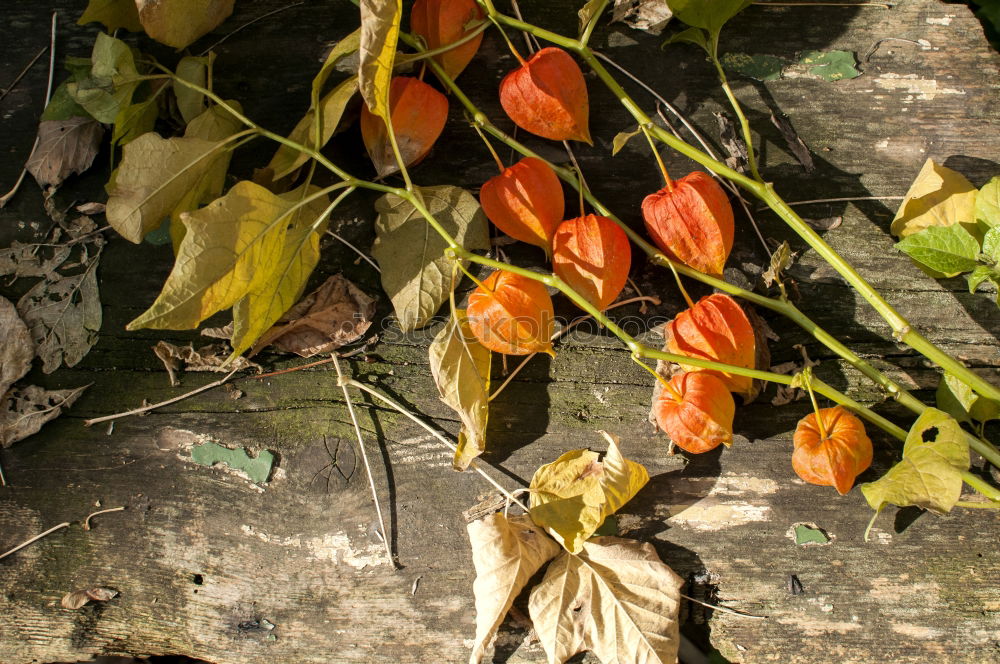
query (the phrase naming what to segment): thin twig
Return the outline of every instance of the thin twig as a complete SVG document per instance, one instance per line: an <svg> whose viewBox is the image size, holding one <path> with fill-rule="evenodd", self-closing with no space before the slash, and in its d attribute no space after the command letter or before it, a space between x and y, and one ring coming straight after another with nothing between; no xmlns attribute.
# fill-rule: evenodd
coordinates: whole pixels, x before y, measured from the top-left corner
<svg viewBox="0 0 1000 664"><path fill-rule="evenodd" d="M785 203L789 206L797 206L826 203L841 202L867 201L872 200L904 200L906 196L869 196L865 197L846 197L806 200Z"/></svg>
<svg viewBox="0 0 1000 664"><path fill-rule="evenodd" d="M381 273L381 269L371 258L347 240L338 234L327 229L326 233L339 241L351 249L372 266L377 272Z"/></svg>
<svg viewBox="0 0 1000 664"><path fill-rule="evenodd" d="M228 39L237 33L258 22L273 15L304 4L304 0L299 2L280 7L256 18L236 28L205 49L199 56L204 57L215 48Z"/></svg>
<svg viewBox="0 0 1000 664"><path fill-rule="evenodd" d="M121 506L119 507L106 509L94 512L88 515L83 522L82 526L84 531L88 531L91 529L90 522L91 518L98 515L108 513L124 511L127 507Z"/></svg>
<svg viewBox="0 0 1000 664"><path fill-rule="evenodd" d="M0 96L0 101L2 101L16 86L32 67L48 49L49 45L46 45L21 71L15 78L8 87L5 88Z"/></svg>
<svg viewBox="0 0 1000 664"><path fill-rule="evenodd" d="M536 38L528 32L522 32L530 55L541 48ZM522 21L524 20L519 7L517 0L511 0L511 7L514 14L518 20Z"/></svg>
<svg viewBox="0 0 1000 664"><path fill-rule="evenodd" d="M90 419L84 421L84 426L90 426L97 423L113 420L133 415L136 415L160 408L183 400L200 393L220 386L227 382L232 376L241 369L233 369L233 370L223 378L207 384L184 394L155 404L147 405L142 407L119 413Z"/></svg>
<svg viewBox="0 0 1000 664"><path fill-rule="evenodd" d="M818 6L841 7L872 7L886 9L890 9L894 6L890 3L876 2L811 2L755 1L750 4L758 6L798 6L811 7Z"/></svg>
<svg viewBox="0 0 1000 664"><path fill-rule="evenodd" d="M0 555L0 560L18 551L43 538L63 528L69 527L72 524L69 522L65 522L53 527L48 530L25 541L4 553Z"/></svg>
<svg viewBox="0 0 1000 664"><path fill-rule="evenodd" d="M745 618L763 620L769 618L767 616L751 614L724 606L716 605L702 601L681 593L680 596L688 601L716 610Z"/></svg>
<svg viewBox="0 0 1000 664"><path fill-rule="evenodd" d="M5 487L7 486L5 478L3 471L2 464L0 464L0 487Z"/></svg>
<svg viewBox="0 0 1000 664"><path fill-rule="evenodd" d="M354 427L370 487L381 531L383 534L381 538L385 548L387 559L390 565L395 568L396 564L392 552L379 500L362 434L347 387L347 382L341 370L336 354L332 354L331 358L338 376L338 383L342 388L348 411Z"/></svg>
<svg viewBox="0 0 1000 664"><path fill-rule="evenodd" d="M889 41L894 41L906 43L923 47L930 47L930 43L925 41L922 43L919 41L896 37L888 37L877 40L867 52L863 58L866 63L870 61L870 59L878 49L882 43Z"/></svg>

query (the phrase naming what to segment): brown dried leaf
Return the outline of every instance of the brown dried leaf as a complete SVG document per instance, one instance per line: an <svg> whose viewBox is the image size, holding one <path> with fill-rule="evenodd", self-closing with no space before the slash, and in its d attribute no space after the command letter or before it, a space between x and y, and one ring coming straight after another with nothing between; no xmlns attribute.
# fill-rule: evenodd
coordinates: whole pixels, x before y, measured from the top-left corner
<svg viewBox="0 0 1000 664"><path fill-rule="evenodd" d="M623 22L635 29L648 32L653 35L659 35L666 26L674 14L668 5L667 0L614 0L611 22Z"/></svg>
<svg viewBox="0 0 1000 664"><path fill-rule="evenodd" d="M785 141L789 149L802 166L807 173L813 172L815 168L811 154L808 148L796 132L789 119L785 115L776 116L773 112L770 117L772 124L778 129Z"/></svg>
<svg viewBox="0 0 1000 664"><path fill-rule="evenodd" d="M255 369L260 373L263 369L259 365L242 357L235 357L231 363L225 364L231 353L231 349L225 344L213 344L194 349L193 345L183 346L177 346L161 340L152 350L165 366L172 386L176 386L180 383L175 374L182 369L189 372L208 372L227 373L234 370Z"/></svg>
<svg viewBox="0 0 1000 664"><path fill-rule="evenodd" d="M87 202L75 207L76 211L84 215L92 215L105 213L106 204L97 202Z"/></svg>
<svg viewBox="0 0 1000 664"><path fill-rule="evenodd" d="M81 608L89 602L94 601L104 602L114 598L119 594L117 590L105 587L95 587L88 589L74 591L65 595L61 601L61 605L65 608L75 610Z"/></svg>
<svg viewBox="0 0 1000 664"><path fill-rule="evenodd" d="M74 116L64 120L44 120L39 124L38 135L38 142L25 165L26 170L33 175L40 186L44 188L50 186L58 187L70 174L87 171L97 154L104 131L100 123L89 117Z"/></svg>
<svg viewBox="0 0 1000 664"><path fill-rule="evenodd" d="M0 275L12 275L16 278L27 277L42 277L52 274L69 256L72 248L64 246L56 247L47 258L45 250L38 244L29 244L13 241L9 248L0 249Z"/></svg>
<svg viewBox="0 0 1000 664"><path fill-rule="evenodd" d="M0 399L5 395L9 387L29 371L35 354L34 345L26 325L18 315L14 305L5 298L0 297L0 335L4 339L3 344L0 348Z"/></svg>
<svg viewBox="0 0 1000 664"><path fill-rule="evenodd" d="M15 387L8 393L0 406L0 448L5 448L35 433L47 422L59 416L64 408L71 406L87 386L71 389L49 391L37 386Z"/></svg>
<svg viewBox="0 0 1000 664"><path fill-rule="evenodd" d="M327 279L321 286L301 300L284 314L277 324L264 334L251 352L252 356L268 345L273 345L277 350L309 357L329 352L360 338L370 326L375 309L375 300L369 297L339 273Z"/></svg>
<svg viewBox="0 0 1000 664"><path fill-rule="evenodd" d="M166 45L181 49L187 46L222 23L233 11L234 0L136 0L140 23L147 34L154 39Z"/></svg>

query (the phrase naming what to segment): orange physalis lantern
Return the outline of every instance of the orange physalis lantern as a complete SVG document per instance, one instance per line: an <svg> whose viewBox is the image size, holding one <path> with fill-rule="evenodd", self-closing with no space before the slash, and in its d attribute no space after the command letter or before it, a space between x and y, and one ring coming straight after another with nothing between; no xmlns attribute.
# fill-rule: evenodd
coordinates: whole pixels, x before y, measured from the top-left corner
<svg viewBox="0 0 1000 664"><path fill-rule="evenodd" d="M848 493L854 484L855 478L871 465L873 454L873 447L859 418L838 405L831 408L821 409L802 418L797 425L793 438L792 466L800 478L807 482L822 486L833 486L842 495Z"/></svg>
<svg viewBox="0 0 1000 664"><path fill-rule="evenodd" d="M735 403L726 385L714 374L699 371L675 375L659 394L653 406L654 415L658 425L678 447L692 453L706 452L721 444L731 446Z"/></svg>
<svg viewBox="0 0 1000 664"><path fill-rule="evenodd" d="M553 241L552 256L554 273L599 310L604 310L618 297L627 281L631 258L631 251L627 235L613 220L602 216L590 214L565 221L557 228Z"/></svg>
<svg viewBox="0 0 1000 664"><path fill-rule="evenodd" d="M398 76L391 80L389 98L390 116L400 154L406 166L415 164L425 157L443 130L448 114L448 102L445 96L431 86L415 78ZM360 122L363 142L380 178L399 171L385 124L382 118L370 112L366 106L362 108Z"/></svg>
<svg viewBox="0 0 1000 664"><path fill-rule="evenodd" d="M551 140L575 140L592 144L588 125L589 113L588 95L585 80L579 67L569 54L555 47L548 47L539 51L504 78L500 86L500 99L503 109L515 124L526 131Z"/></svg>
<svg viewBox="0 0 1000 664"><path fill-rule="evenodd" d="M474 21L484 19L484 13L474 0L416 0L412 8L410 18L412 31L423 39L429 50L435 50L458 41L472 31L466 27ZM460 74L478 51L484 35L481 33L466 42L433 57L449 77L454 78Z"/></svg>
<svg viewBox="0 0 1000 664"><path fill-rule="evenodd" d="M483 346L496 352L514 355L525 355L536 352L545 352L553 355L551 339L554 331L554 314L552 301L545 287L541 282L504 270L496 270L470 295L466 312L470 329Z"/></svg>
<svg viewBox="0 0 1000 664"><path fill-rule="evenodd" d="M480 202L484 212L494 225L508 235L518 240L541 247L549 252L553 235L564 214L564 202L563 191L558 177L547 163L538 158L526 157L485 183L480 190Z"/></svg>
<svg viewBox="0 0 1000 664"><path fill-rule="evenodd" d="M704 172L696 171L671 182L659 191L646 197L641 206L647 230L659 248L668 255L703 273L720 276L734 242L734 220L733 211L725 192L714 179Z"/></svg>
<svg viewBox="0 0 1000 664"><path fill-rule="evenodd" d="M756 359L756 342L753 328L746 314L738 303L728 295L717 293L702 298L691 308L680 313L665 328L666 343L665 350L676 354L748 368L754 368ZM753 380L747 377L721 372L711 372L717 374L731 391L746 397L751 394ZM699 368L681 364L685 370L694 371Z"/></svg>

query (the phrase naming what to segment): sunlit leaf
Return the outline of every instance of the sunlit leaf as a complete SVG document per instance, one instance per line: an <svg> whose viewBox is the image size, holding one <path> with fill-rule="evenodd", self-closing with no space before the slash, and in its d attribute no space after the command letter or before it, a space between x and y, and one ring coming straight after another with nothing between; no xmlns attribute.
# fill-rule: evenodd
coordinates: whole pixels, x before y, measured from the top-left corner
<svg viewBox="0 0 1000 664"><path fill-rule="evenodd" d="M139 20L146 33L155 40L178 49L184 48L222 23L233 12L234 0L136 0L139 14Z"/></svg>
<svg viewBox="0 0 1000 664"><path fill-rule="evenodd" d="M642 662L648 664L674 664L677 660L679 641L679 617L681 578L662 562L652 544L614 537L598 537L584 543L578 556L563 552L549 564L543 579L530 593L529 610L534 628L550 662L563 662L579 652L590 650L603 662Z"/></svg>
<svg viewBox="0 0 1000 664"><path fill-rule="evenodd" d="M470 331L464 310L458 309L433 340L429 348L430 369L442 400L459 415L462 425L458 447L453 464L457 470L465 470L473 459L481 454L486 448L485 435L488 415L491 359L491 352L477 341Z"/></svg>
<svg viewBox="0 0 1000 664"><path fill-rule="evenodd" d="M360 5L361 21L359 83L361 93L369 110L387 121L389 120L389 109L388 96L401 20L402 10L401 0L361 0Z"/></svg>
<svg viewBox="0 0 1000 664"><path fill-rule="evenodd" d="M983 422L1000 418L1000 403L977 394L967 385L956 377L946 373L940 379L936 394L936 406L959 421L969 422L974 421Z"/></svg>
<svg viewBox="0 0 1000 664"><path fill-rule="evenodd" d="M101 22L110 33L122 28L134 32L142 32L142 27L139 18L135 0L90 0L83 14L77 22L78 26L94 22Z"/></svg>
<svg viewBox="0 0 1000 664"><path fill-rule="evenodd" d="M976 204L977 190L964 176L953 170L938 164L932 159L928 159L907 192L903 201L898 210L890 228L892 234L902 238L932 226L948 226L958 223L974 223L976 216Z"/></svg>
<svg viewBox="0 0 1000 664"><path fill-rule="evenodd" d="M808 73L829 82L856 78L862 74L856 67L858 61L854 52L842 50L832 50L830 51L808 51L802 54L799 63L809 66Z"/></svg>
<svg viewBox="0 0 1000 664"><path fill-rule="evenodd" d="M1000 176L995 176L978 191L976 196L975 211L975 216L976 220L990 227L1000 226Z"/></svg>
<svg viewBox="0 0 1000 664"><path fill-rule="evenodd" d="M919 231L908 235L894 246L921 264L948 277L954 276L960 273L973 270L977 265L977 257L980 247L975 238L960 224L954 224L950 226L930 226Z"/></svg>

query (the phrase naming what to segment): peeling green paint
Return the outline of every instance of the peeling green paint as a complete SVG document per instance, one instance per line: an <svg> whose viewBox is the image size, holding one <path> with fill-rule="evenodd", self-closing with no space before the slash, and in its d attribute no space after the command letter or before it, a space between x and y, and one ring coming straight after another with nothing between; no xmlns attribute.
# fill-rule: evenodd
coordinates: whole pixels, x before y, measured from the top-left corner
<svg viewBox="0 0 1000 664"><path fill-rule="evenodd" d="M230 449L212 442L208 442L191 448L191 460L199 465L212 466L217 463L224 463L236 470L244 472L252 482L259 484L265 483L269 477L274 461L274 455L270 451L262 450L255 458L251 458L245 449Z"/></svg>

